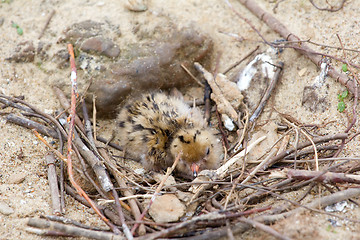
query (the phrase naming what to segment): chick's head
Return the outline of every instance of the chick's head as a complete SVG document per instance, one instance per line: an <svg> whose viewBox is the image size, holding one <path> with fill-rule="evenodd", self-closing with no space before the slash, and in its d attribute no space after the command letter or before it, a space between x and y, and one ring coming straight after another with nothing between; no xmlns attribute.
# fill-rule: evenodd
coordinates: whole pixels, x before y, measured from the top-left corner
<svg viewBox="0 0 360 240"><path fill-rule="evenodd" d="M181 155L180 160L176 168L179 173L188 177L196 177L198 173L202 170L207 169L213 169L217 168L220 162L221 146L218 140L211 129L202 129L189 129L179 130L177 134L175 134L174 138L170 146L170 151L173 158L174 158L180 153Z"/></svg>

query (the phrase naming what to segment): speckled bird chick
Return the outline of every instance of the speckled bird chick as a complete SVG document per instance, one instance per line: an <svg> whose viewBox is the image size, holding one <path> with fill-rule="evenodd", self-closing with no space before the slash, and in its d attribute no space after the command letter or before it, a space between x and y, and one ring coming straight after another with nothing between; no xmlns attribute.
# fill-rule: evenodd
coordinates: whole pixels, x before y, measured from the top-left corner
<svg viewBox="0 0 360 240"><path fill-rule="evenodd" d="M148 94L137 100L128 103L121 111L117 119L119 128L118 127L117 135L128 156L141 161L145 168L153 170L165 169L172 165L178 153L182 152L180 160L176 167L176 171L178 175L189 178L196 177L198 172L204 169L213 169L217 168L220 162L220 157L222 149L213 129L206 126L206 123L199 109L195 108L191 108L179 98L168 96L163 93Z"/></svg>

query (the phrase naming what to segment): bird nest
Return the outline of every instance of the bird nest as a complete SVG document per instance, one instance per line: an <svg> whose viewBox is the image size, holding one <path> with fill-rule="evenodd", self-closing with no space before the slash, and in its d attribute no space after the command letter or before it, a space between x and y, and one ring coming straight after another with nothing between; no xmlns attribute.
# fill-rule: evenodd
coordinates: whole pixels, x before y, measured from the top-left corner
<svg viewBox="0 0 360 240"><path fill-rule="evenodd" d="M22 116L11 113L5 115L6 120L31 129L34 133L52 151L46 157L52 200L53 216L47 216L43 219L34 218L29 220L30 231L40 234L70 236L83 236L99 239L149 239L166 238L197 239L212 239L227 235L231 237L233 232L243 232L253 227L260 229L282 239L287 238L267 225L297 213L310 210L321 213L330 214L318 209L358 195L360 190L356 188L338 191L339 183L359 183L359 177L350 173L360 168L358 164L354 165L348 158L336 158L349 136L347 132L322 136L318 134L320 126L307 126L285 114L279 113L279 124L265 122L255 128L255 122L262 110L279 75L275 74L261 102L251 115L242 101L243 97L238 93L230 97L224 89L231 88L231 84L224 75L219 74L215 78L200 65L194 64L212 89L211 98L219 108L212 114L218 116L211 120L218 123L224 149L224 153L219 160L222 164L216 169L203 169L194 180L185 179L172 174L182 155L176 156L171 166L162 172L147 171L144 167L125 158L117 156L116 151L122 151L122 147L93 134L85 103L82 103L83 107L82 120L76 113L76 71L72 57L72 98L70 104L59 88L55 91L65 110L56 117L47 114L21 99L0 95L0 100L5 106L20 109ZM110 230L82 225L75 221L60 216L64 213L64 196L65 192L86 206L91 207L108 226ZM309 200L309 194L327 189L331 193L315 200ZM58 151L41 136L49 136L59 140ZM231 133L223 127L221 119L226 123L229 119L237 131ZM297 195L295 199L288 194L296 191ZM212 111L208 108L204 111L209 115ZM209 101L209 98L205 98L205 107ZM36 122L30 118L36 118L41 120ZM280 65L276 71L282 70Z"/></svg>

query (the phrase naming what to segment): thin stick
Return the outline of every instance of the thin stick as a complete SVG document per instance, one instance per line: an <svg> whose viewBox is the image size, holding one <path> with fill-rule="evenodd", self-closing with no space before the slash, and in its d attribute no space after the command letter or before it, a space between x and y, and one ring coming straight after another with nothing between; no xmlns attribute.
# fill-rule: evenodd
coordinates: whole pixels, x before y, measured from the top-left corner
<svg viewBox="0 0 360 240"><path fill-rule="evenodd" d="M166 173L156 190L154 194L149 203L141 215L139 219L136 219L137 222L142 221L144 217L150 208L156 197L160 192L167 179L173 171L178 163L180 159L182 153L180 152L176 158L171 168L168 168ZM136 223L131 230L131 231L133 235L139 225L139 223Z"/></svg>
<svg viewBox="0 0 360 240"><path fill-rule="evenodd" d="M319 171L319 164L318 157L318 153L316 145L309 135L303 130L301 128L300 130L308 139L311 143L314 149L314 156L316 168L316 171Z"/></svg>
<svg viewBox="0 0 360 240"><path fill-rule="evenodd" d="M53 129L45 126L39 123L23 117L18 116L14 114L10 113L5 116L5 119L9 122L11 122L21 126L25 127L29 129L34 129L43 134L57 139L58 137L59 139L58 133Z"/></svg>
<svg viewBox="0 0 360 240"><path fill-rule="evenodd" d="M65 162L67 162L67 158L52 146L35 130L33 129L32 131L38 139L46 145L59 159Z"/></svg>
<svg viewBox="0 0 360 240"><path fill-rule="evenodd" d="M259 49L259 46L257 46L257 47L246 55L240 60L233 64L227 69L222 73L225 75L234 68L240 64L246 59L249 57Z"/></svg>
<svg viewBox="0 0 360 240"><path fill-rule="evenodd" d="M89 226L81 223L72 219L67 218L62 216L46 215L40 215L40 217L49 220L59 222L66 224L70 224L75 226L87 229L90 229L98 231L105 231L105 229L103 229L96 227Z"/></svg>
<svg viewBox="0 0 360 240"><path fill-rule="evenodd" d="M115 209L116 209L118 214L120 218L120 220L122 224L123 231L128 240L133 240L133 236L125 221L125 219L122 208L120 204L119 197L114 187L112 190L112 193L115 200Z"/></svg>
<svg viewBox="0 0 360 240"><path fill-rule="evenodd" d="M61 215L62 210L61 212L60 196L59 191L57 178L55 166L55 159L53 155L49 153L45 157L46 162L48 167L48 178L50 189L52 204L53 214L56 215Z"/></svg>
<svg viewBox="0 0 360 240"><path fill-rule="evenodd" d="M199 86L203 88L206 86L198 79L188 70L184 64L181 64L181 66L192 79L195 80L196 84L197 82Z"/></svg>
<svg viewBox="0 0 360 240"><path fill-rule="evenodd" d="M266 139L266 136L262 136L256 140L251 144L247 147L247 151L244 150L237 154L231 158L223 165L216 170L216 172L219 177L219 179L223 178L230 167L240 159L245 156L245 152L246 154L248 153L258 144L265 139Z"/></svg>
<svg viewBox="0 0 360 240"><path fill-rule="evenodd" d="M117 227L113 224L103 215L84 191L76 182L73 175L73 171L72 160L71 156L73 152L72 147L72 139L74 132L74 128L76 112L76 101L77 89L76 80L77 76L76 72L74 52L72 44L68 44L68 51L70 55L71 75L71 86L72 84L71 93L71 100L70 119L70 123L68 136L67 143L67 164L68 176L71 183L77 191L79 195L85 198L89 203L94 210L100 217L112 230L115 234L121 234Z"/></svg>
<svg viewBox="0 0 360 240"><path fill-rule="evenodd" d="M307 180L317 177L316 179L315 181L319 182L330 183L353 183L360 184L360 176L358 175L349 174L341 173L328 172L318 177L319 173L320 172L315 171L299 170L289 170L287 174L288 177L292 179L301 180Z"/></svg>
<svg viewBox="0 0 360 240"><path fill-rule="evenodd" d="M267 102L270 97L272 92L276 85L280 76L282 70L284 66L284 64L283 62L279 62L276 66L277 66L277 69L275 73L273 78L272 78L270 83L258 106L250 118L250 122L252 123L256 121L256 120L260 115L264 108Z"/></svg>
<svg viewBox="0 0 360 240"><path fill-rule="evenodd" d="M318 143L327 142L331 140L345 139L349 136L348 135L347 133L339 133L339 134L323 136L314 138L313 141L313 142L317 144ZM270 166L274 164L282 159L286 156L294 152L295 150L295 148L290 148L278 154L269 161L263 168L263 170L265 170ZM309 140L309 142L305 142L298 145L297 148L297 149L301 149L309 146L312 144Z"/></svg>
<svg viewBox="0 0 360 240"><path fill-rule="evenodd" d="M137 204L134 198L137 195L133 195L132 191L130 191L126 183L124 178L120 175L118 170L117 169L112 167L112 163L111 162L110 157L105 149L101 148L100 147L99 152L104 159L105 160L105 164L107 164L108 168L112 174L115 178L120 188L122 193L125 197L119 198L119 202L120 201L128 200L128 202L131 208L131 211L135 219L139 219L141 215L141 213ZM147 232L146 231L144 224L141 224L138 231L139 235L143 235ZM153 195L149 195L147 196L151 196ZM110 200L113 201L115 200Z"/></svg>
<svg viewBox="0 0 360 240"><path fill-rule="evenodd" d="M40 38L42 37L50 22L55 13L55 9L54 11L53 9L49 16L39 36L38 39L42 39Z"/></svg>
<svg viewBox="0 0 360 240"><path fill-rule="evenodd" d="M56 87L53 87L53 90L55 94L60 102L60 103L64 110L65 108L69 114L70 113L69 110L71 107L71 106L68 100L63 91ZM85 130L81 120L78 116L77 114L75 117L76 126L77 125L81 130L81 131L85 132Z"/></svg>
<svg viewBox="0 0 360 240"><path fill-rule="evenodd" d="M96 116L97 111L96 106L96 97L97 96L93 95L93 138L96 139L97 139L96 123L96 118L97 114Z"/></svg>
<svg viewBox="0 0 360 240"><path fill-rule="evenodd" d="M97 231L69 225L56 222L48 221L49 220L31 218L30 220L29 218L27 225L33 227L44 229L48 229L59 233L63 233L67 234L71 236L84 237L93 239L104 240L124 240L126 239L122 236L113 234L113 233Z"/></svg>

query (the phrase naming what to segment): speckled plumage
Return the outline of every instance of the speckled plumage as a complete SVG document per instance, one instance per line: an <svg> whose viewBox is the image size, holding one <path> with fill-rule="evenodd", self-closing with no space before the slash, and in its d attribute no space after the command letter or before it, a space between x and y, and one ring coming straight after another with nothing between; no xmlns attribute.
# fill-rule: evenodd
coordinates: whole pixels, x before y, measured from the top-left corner
<svg viewBox="0 0 360 240"><path fill-rule="evenodd" d="M117 131L117 135L128 156L141 161L145 168L153 170L165 169L173 164L173 161L180 151L182 152L181 158L176 168L177 173L185 177L193 177L192 167L195 163L200 170L217 168L220 162L221 146L215 134L214 130L206 126L206 123L199 109L195 108L191 108L180 99L175 97L171 97L161 93L152 93L144 96L136 100L125 105L119 114L117 121L118 125Z"/></svg>

